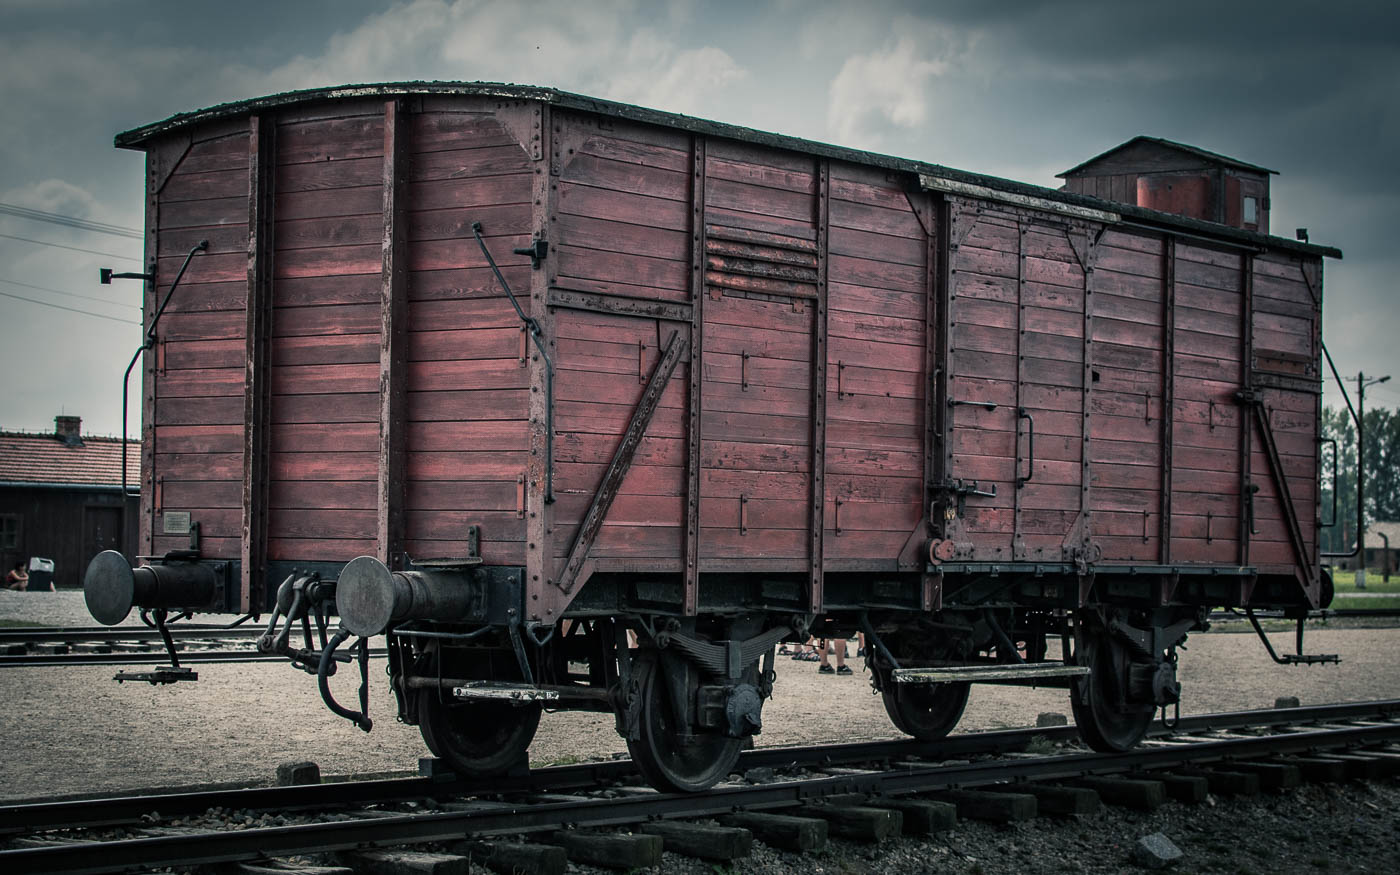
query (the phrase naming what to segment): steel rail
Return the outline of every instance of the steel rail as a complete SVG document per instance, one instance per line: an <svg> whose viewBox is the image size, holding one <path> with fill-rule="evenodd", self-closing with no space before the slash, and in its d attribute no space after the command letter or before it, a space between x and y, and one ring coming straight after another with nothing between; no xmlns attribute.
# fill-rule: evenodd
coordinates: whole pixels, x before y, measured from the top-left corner
<svg viewBox="0 0 1400 875"><path fill-rule="evenodd" d="M0 630L0 645L7 644L45 642L78 643L83 642L162 641L159 630L142 626L122 627L19 627ZM263 633L261 627L238 627L230 628L214 626L191 627L177 625L168 629L172 637L177 640L230 639L255 638Z"/></svg>
<svg viewBox="0 0 1400 875"><path fill-rule="evenodd" d="M27 667L68 667L167 664L171 662L169 654L161 649L143 652L45 654L39 653L0 655L0 669ZM180 663L239 663L288 661L286 655L274 653L260 653L250 647L246 650L197 651L178 650ZM386 658L386 649L374 649L370 651L370 658Z"/></svg>
<svg viewBox="0 0 1400 875"><path fill-rule="evenodd" d="M1117 754L1074 754L963 765L914 768L750 786L722 786L701 794L676 794L540 804L509 804L484 810L413 815L389 815L381 818L107 842L88 842L0 852L0 868L8 872L39 872L81 875L122 871L138 867L186 866L253 860L260 858L453 840L475 835L528 833L562 828L621 825L657 818L715 816L741 809L756 810L790 807L836 794L855 793L898 795L1017 782L1056 780L1164 768L1185 763L1205 763L1381 744L1400 739L1400 724L1390 723L1139 749Z"/></svg>
<svg viewBox="0 0 1400 875"><path fill-rule="evenodd" d="M373 802L477 794L563 792L595 788L637 775L630 759L540 768L506 783L501 779L446 779L418 777L286 787L248 788L0 805L0 835L55 829L109 827L141 822L142 816L156 810L166 817L196 816L212 808L266 810L324 809ZM1056 743L1077 739L1075 726L964 733L933 742L902 739L820 746L759 748L742 753L737 769L827 766L936 757L955 758L1023 749L1035 739ZM1155 738L1244 727L1270 727L1394 717L1400 718L1399 699L1255 711L1225 712L1183 717L1173 731L1155 722L1148 736Z"/></svg>

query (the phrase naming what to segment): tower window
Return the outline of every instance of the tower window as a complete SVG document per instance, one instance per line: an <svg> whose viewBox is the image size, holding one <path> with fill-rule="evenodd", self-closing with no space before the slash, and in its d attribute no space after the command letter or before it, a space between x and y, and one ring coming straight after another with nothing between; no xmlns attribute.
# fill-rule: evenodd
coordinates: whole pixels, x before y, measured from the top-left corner
<svg viewBox="0 0 1400 875"><path fill-rule="evenodd" d="M1259 203L1257 197L1247 196L1243 198L1243 220L1245 224L1258 224Z"/></svg>

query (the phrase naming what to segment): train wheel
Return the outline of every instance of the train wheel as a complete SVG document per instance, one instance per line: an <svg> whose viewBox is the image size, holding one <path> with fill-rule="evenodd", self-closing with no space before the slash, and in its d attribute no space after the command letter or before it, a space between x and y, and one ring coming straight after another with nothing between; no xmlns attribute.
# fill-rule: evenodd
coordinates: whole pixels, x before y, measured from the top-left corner
<svg viewBox="0 0 1400 875"><path fill-rule="evenodd" d="M514 764L523 760L538 727L542 710L539 704L516 705L506 702L459 703L441 700L429 690L418 695L418 712L420 732L431 752L448 763L454 771L464 776L486 776L504 773Z"/></svg>
<svg viewBox="0 0 1400 875"><path fill-rule="evenodd" d="M933 741L944 737L956 726L968 701L971 684L964 682L933 684L899 684L891 682L882 693L884 705L891 720L899 730L922 741Z"/></svg>
<svg viewBox="0 0 1400 875"><path fill-rule="evenodd" d="M631 757L650 784L663 791L696 792L707 789L726 777L734 766L747 739L727 737L716 731L697 731L675 719L666 675L655 651L638 657L633 669L638 673L640 704L639 739L627 741Z"/></svg>
<svg viewBox="0 0 1400 875"><path fill-rule="evenodd" d="M1145 735L1155 712L1154 705L1128 702L1124 683L1118 679L1126 679L1128 656L1124 647L1103 634L1085 636L1080 653L1076 655L1076 662L1091 668L1091 673L1075 685L1071 694L1072 712L1081 737L1090 748L1102 752L1121 752L1134 747Z"/></svg>

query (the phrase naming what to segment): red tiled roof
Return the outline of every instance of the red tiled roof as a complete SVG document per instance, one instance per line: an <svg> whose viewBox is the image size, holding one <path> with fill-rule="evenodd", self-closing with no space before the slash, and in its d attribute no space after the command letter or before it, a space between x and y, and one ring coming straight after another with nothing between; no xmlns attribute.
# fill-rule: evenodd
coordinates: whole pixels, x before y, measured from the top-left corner
<svg viewBox="0 0 1400 875"><path fill-rule="evenodd" d="M0 432L0 483L73 484L89 484L120 487L122 440L114 437L83 437L81 446L69 446L52 434L32 434ZM129 440L127 452L128 487L133 489L139 486L141 448L139 441Z"/></svg>

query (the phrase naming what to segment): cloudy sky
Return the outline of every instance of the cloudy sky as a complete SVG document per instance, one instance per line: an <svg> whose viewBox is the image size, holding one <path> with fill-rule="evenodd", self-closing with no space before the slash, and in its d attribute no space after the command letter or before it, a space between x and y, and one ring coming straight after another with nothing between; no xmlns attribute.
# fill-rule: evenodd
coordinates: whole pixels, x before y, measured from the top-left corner
<svg viewBox="0 0 1400 875"><path fill-rule="evenodd" d="M0 203L136 230L142 226L143 154L113 149L113 134L178 112L290 89L408 79L483 80L543 85L1056 187L1055 174L1139 133L1180 140L1278 170L1272 186L1272 228L1282 236L1307 226L1312 240L1344 249L1346 260L1326 264L1325 338L1343 372L1398 375L1369 395L1372 404L1400 406L1400 306L1395 302L1400 230L1400 17L1380 3L1229 3L1182 0L1168 5L1082 0L951 0L925 3L774 0L642 2L423 0L393 4L353 0L244 0L238 3L69 0L0 0ZM138 282L98 285L97 267L140 270L140 240L8 215L0 205L0 429L48 430L58 412L81 414L87 431L110 434L120 431L120 376L140 340Z"/></svg>

